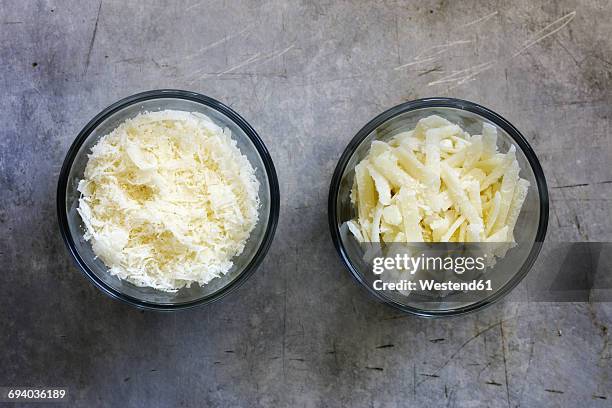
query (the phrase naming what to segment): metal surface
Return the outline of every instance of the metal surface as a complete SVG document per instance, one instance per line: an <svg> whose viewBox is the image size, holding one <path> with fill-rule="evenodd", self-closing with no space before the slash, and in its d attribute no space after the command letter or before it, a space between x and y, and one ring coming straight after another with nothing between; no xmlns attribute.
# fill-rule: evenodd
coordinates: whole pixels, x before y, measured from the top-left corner
<svg viewBox="0 0 612 408"><path fill-rule="evenodd" d="M334 250L327 226L327 193L332 172L344 147L361 127L379 113L403 101L430 96L450 96L474 101L502 114L522 132L537 153L549 182L551 205L548 239L555 241L611 241L612 121L612 10L608 1L489 1L339 2L258 1L146 2L8 1L0 1L0 192L0 386L29 385L67 387L73 404L81 406L163 407L168 406L493 406L609 406L612 399L612 365L609 329L612 317L611 303L548 303L520 301L526 289L521 284L503 301L478 313L452 319L428 320L406 316L371 299L350 277ZM275 240L261 267L247 283L217 304L177 313L142 312L103 296L75 269L63 245L55 217L55 188L63 157L80 129L102 108L132 93L157 88L187 89L206 94L231 106L256 128L275 161L281 189L281 214ZM540 258L534 269L547 268Z"/></svg>

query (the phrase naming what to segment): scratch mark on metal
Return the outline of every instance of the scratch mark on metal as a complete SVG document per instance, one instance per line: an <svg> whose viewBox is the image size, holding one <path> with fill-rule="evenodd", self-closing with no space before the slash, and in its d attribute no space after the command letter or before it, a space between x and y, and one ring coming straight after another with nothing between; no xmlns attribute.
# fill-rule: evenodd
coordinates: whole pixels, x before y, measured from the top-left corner
<svg viewBox="0 0 612 408"><path fill-rule="evenodd" d="M447 83L452 83L454 82L456 86L460 85L473 79L478 75L490 69L498 63L493 60L460 70L455 71L450 74L436 80L429 82L428 85L430 86Z"/></svg>
<svg viewBox="0 0 612 408"><path fill-rule="evenodd" d="M84 74L86 74L90 63L90 59L92 50L94 45L97 33L99 20L102 4L102 0L100 0L98 9L94 26L92 37L90 41L89 47L86 59L86 62Z"/></svg>
<svg viewBox="0 0 612 408"><path fill-rule="evenodd" d="M590 183L581 183L565 185L557 186L551 186L552 189L559 189L568 188L581 187L593 185L610 184L612 184L612 180L607 180L603 181Z"/></svg>
<svg viewBox="0 0 612 408"><path fill-rule="evenodd" d="M283 305L282 339L282 344L281 357L283 377L283 382L286 377L286 329L287 307L287 295L288 285L287 274L285 274L284 279Z"/></svg>
<svg viewBox="0 0 612 408"><path fill-rule="evenodd" d="M415 60L405 64L403 64L394 68L394 70L400 70L413 65L429 62L434 60L437 58L431 57L428 58L419 60Z"/></svg>
<svg viewBox="0 0 612 408"><path fill-rule="evenodd" d="M481 330L471 337L469 338L457 348L443 364L435 370L434 370L432 374L437 374L450 364L451 361L455 359L464 348L474 340L481 336L483 334L499 326L503 323L511 320L520 318L521 316L517 315L507 319L499 321ZM419 385L424 382L430 378L426 378L422 380L416 385Z"/></svg>
<svg viewBox="0 0 612 408"><path fill-rule="evenodd" d="M199 2L194 4L193 4L185 9L185 11L188 11L200 6L206 2Z"/></svg>
<svg viewBox="0 0 612 408"><path fill-rule="evenodd" d="M442 44L434 46L417 54L411 61L405 64L400 65L394 68L394 70L400 70L413 65L418 64L429 62L435 60L437 56L438 56L448 51L454 47L454 46L468 44L474 42L470 40L458 40L446 44Z"/></svg>
<svg viewBox="0 0 612 408"><path fill-rule="evenodd" d="M367 367L363 367L370 370L380 371L384 371L385 370L381 367L377 367L365 366Z"/></svg>
<svg viewBox="0 0 612 408"><path fill-rule="evenodd" d="M238 32L224 37L216 41L205 46L199 50L195 53L188 56L183 59L187 61L202 55L207 51L220 45L251 30L251 25Z"/></svg>
<svg viewBox="0 0 612 408"><path fill-rule="evenodd" d="M274 51L267 54L263 55L259 52L253 55L247 59L238 64L217 73L206 73L192 80L191 83L193 83L201 79L207 78L212 76L217 77L222 77L235 71L245 66L254 64L257 65L267 62L280 57L288 52L296 46L293 43L292 45L282 50L278 51ZM200 74L201 70L196 73L196 74Z"/></svg>
<svg viewBox="0 0 612 408"><path fill-rule="evenodd" d="M280 51L275 51L262 57L261 59L261 63L267 62L267 61L281 57L295 47L295 44L293 44L288 47Z"/></svg>
<svg viewBox="0 0 612 408"><path fill-rule="evenodd" d="M394 347L394 344L385 344L383 345L377 346L376 349L379 349L390 348Z"/></svg>
<svg viewBox="0 0 612 408"><path fill-rule="evenodd" d="M509 57L501 60L493 60L460 70L454 72L448 75L442 77L437 80L429 82L428 86L443 84L454 84L450 88L454 88L474 79L479 75L488 70L501 63L507 63L530 48L559 31L570 23L576 17L576 11L573 11L554 21L535 33L531 38L524 41L522 46ZM394 69L401 69L400 66ZM409 64L415 64L413 62Z"/></svg>
<svg viewBox="0 0 612 408"><path fill-rule="evenodd" d="M420 375L422 376L434 378L439 378L440 376L436 374L432 374L422 373Z"/></svg>
<svg viewBox="0 0 612 408"><path fill-rule="evenodd" d="M488 14L468 23L459 26L464 28L467 27L480 23L487 21L492 18L498 14L498 10Z"/></svg>
<svg viewBox="0 0 612 408"><path fill-rule="evenodd" d="M416 76L422 76L435 72L443 72L442 68L439 66L437 66L430 69L421 72Z"/></svg>
<svg viewBox="0 0 612 408"><path fill-rule="evenodd" d="M217 76L221 76L223 75L234 71L255 61L257 61L260 55L260 53L258 52L244 61L221 72L217 74Z"/></svg>
<svg viewBox="0 0 612 408"><path fill-rule="evenodd" d="M401 64L400 44L399 39L399 25L398 16L399 15L395 14L395 22L394 20L395 26L395 37L396 49L396 53L398 64Z"/></svg>
<svg viewBox="0 0 612 408"><path fill-rule="evenodd" d="M416 389L417 385L416 378L416 366L413 362L413 395L416 395Z"/></svg>
<svg viewBox="0 0 612 408"><path fill-rule="evenodd" d="M576 9L549 24L542 29L535 33L531 39L525 41L520 49L513 54L513 57L515 57L526 51L528 49L561 30L563 28L571 22L575 18L576 14Z"/></svg>
<svg viewBox="0 0 612 408"><path fill-rule="evenodd" d="M506 389L507 403L509 408L510 408L510 400L509 389L508 376L507 363L505 347L505 336L503 328L503 321L499 324L501 337L502 347L502 352L504 368L505 382Z"/></svg>

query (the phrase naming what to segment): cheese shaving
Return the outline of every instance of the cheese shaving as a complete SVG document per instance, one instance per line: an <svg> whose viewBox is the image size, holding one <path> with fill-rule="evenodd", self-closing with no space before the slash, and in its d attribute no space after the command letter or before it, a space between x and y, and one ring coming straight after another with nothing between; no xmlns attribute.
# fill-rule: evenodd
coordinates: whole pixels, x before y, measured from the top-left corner
<svg viewBox="0 0 612 408"><path fill-rule="evenodd" d="M138 286L173 292L194 283L205 285L213 279L227 273L233 266L232 259L243 252L247 239L257 223L259 202L258 193L259 185L252 166L232 138L228 129L222 129L204 114L170 110L156 112L146 112L124 122L107 135L103 136L91 150L83 178L77 187L81 194L78 210L85 227L84 238L91 242L94 253L104 262L111 274Z"/></svg>
<svg viewBox="0 0 612 408"><path fill-rule="evenodd" d="M414 130L398 133L387 142L374 141L368 155L356 166L356 175L351 195L353 204L357 207L358 217L350 222L350 230L359 242L401 241L406 242L514 242L513 231L530 184L519 176L520 169L516 157L516 148L512 144L506 153L499 153L497 143L497 127L483 122L482 135L471 135L442 117L433 115L419 120Z"/></svg>

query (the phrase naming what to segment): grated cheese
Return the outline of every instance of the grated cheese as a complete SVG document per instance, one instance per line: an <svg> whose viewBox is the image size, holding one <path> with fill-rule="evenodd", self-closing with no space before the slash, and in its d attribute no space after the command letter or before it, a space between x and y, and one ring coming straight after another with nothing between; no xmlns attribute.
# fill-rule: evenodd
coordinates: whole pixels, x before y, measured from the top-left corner
<svg viewBox="0 0 612 408"><path fill-rule="evenodd" d="M111 274L134 284L172 292L195 283L203 285L228 272L233 266L232 258L242 253L246 242L258 219L258 184L253 168L232 138L228 129L222 129L203 114L169 110L158 112L146 112L124 122L107 135L103 136L91 150L83 179L79 182L78 189L81 193L78 210L86 229L84 238L91 242L94 253L105 263Z"/></svg>
<svg viewBox="0 0 612 408"><path fill-rule="evenodd" d="M483 124L482 135L470 135L458 126L439 116L433 115L419 121L414 130L399 133L387 142L374 141L368 155L356 166L356 175L351 195L352 203L357 206L358 217L350 222L349 228L358 241L419 242L514 242L513 231L530 183L520 178L515 146L511 146L506 154L498 152L496 127L487 123Z"/></svg>

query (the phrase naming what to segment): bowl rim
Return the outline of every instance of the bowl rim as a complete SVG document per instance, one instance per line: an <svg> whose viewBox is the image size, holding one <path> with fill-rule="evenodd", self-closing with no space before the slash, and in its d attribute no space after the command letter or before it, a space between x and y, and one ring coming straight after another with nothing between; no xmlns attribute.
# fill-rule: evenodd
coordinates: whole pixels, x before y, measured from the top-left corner
<svg viewBox="0 0 612 408"><path fill-rule="evenodd" d="M356 133L343 152L334 171L331 182L328 199L328 218L331 236L335 247L344 265L361 286L365 287L369 293L381 302L404 312L422 317L429 317L458 316L478 310L491 305L502 298L518 285L531 269L537 258L546 235L549 215L549 201L547 184L543 170L534 151L520 131L506 119L497 113L476 103L460 99L444 97L431 97L406 102L393 107L380 114L370 121ZM467 111L476 114L501 128L519 145L526 157L534 173L540 201L540 216L535 240L525 262L509 281L493 294L477 302L456 309L442 310L431 310L412 307L387 298L369 286L358 272L351 262L340 236L337 220L337 202L342 176L350 159L364 139L379 127L394 117L407 112L425 108L452 108Z"/></svg>
<svg viewBox="0 0 612 408"><path fill-rule="evenodd" d="M71 145L66 155L59 175L56 200L59 225L63 240L74 262L85 276L101 291L112 298L120 300L138 308L151 310L170 311L190 308L215 302L239 287L253 274L264 258L270 247L277 227L280 209L280 195L278 179L272 159L265 145L258 134L250 124L231 108L213 98L195 92L175 89L157 89L143 92L128 96L106 107L85 125ZM156 99L182 99L202 104L219 112L227 117L243 131L254 145L264 165L270 190L270 212L263 238L254 256L233 281L226 286L207 296L191 301L172 304L149 302L123 293L111 287L101 280L86 264L76 249L73 238L69 229L66 208L66 198L69 174L79 149L92 132L107 118L127 107L138 103Z"/></svg>

